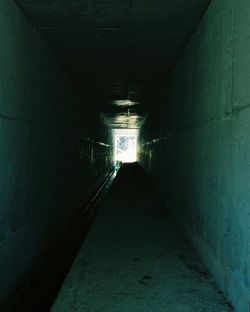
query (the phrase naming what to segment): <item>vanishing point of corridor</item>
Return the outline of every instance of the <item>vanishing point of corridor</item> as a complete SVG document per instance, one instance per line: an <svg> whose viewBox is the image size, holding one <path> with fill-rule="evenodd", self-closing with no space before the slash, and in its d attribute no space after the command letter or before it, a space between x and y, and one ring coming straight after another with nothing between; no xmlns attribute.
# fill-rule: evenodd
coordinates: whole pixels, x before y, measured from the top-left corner
<svg viewBox="0 0 250 312"><path fill-rule="evenodd" d="M0 0L0 312L250 312L250 37L250 0Z"/></svg>

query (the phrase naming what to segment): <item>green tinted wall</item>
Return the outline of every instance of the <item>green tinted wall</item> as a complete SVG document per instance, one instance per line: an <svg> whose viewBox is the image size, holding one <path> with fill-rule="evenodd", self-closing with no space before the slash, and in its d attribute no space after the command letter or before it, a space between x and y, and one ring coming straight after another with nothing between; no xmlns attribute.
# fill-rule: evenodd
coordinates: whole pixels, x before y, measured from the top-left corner
<svg viewBox="0 0 250 312"><path fill-rule="evenodd" d="M150 173L164 196L168 207L183 226L193 242L203 261L215 277L226 295L239 312L248 312L250 307L250 165L250 29L250 2L243 0L236 1L228 0L213 0L205 15L196 29L183 54L173 71L164 91L161 103L156 104L157 110L149 118L142 132L142 141L141 162Z"/></svg>
<svg viewBox="0 0 250 312"><path fill-rule="evenodd" d="M13 2L9 0L0 0L0 204L0 310L2 311L8 299L30 274L42 258L43 252L49 248L63 232L76 210L87 198L110 167L110 159L111 147L103 145L98 134L102 128L93 129L95 121L94 113L88 110L85 102L78 99L79 93L74 90L72 83L56 58ZM102 139L106 139L108 135L103 135Z"/></svg>

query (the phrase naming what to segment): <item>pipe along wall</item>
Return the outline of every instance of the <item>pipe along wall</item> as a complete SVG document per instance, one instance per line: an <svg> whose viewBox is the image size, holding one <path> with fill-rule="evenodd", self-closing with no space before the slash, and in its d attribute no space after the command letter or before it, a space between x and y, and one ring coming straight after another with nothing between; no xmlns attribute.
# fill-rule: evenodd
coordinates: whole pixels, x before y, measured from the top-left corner
<svg viewBox="0 0 250 312"><path fill-rule="evenodd" d="M249 49L250 45L249 29L250 9L248 1L214 0L198 25L166 84L161 101L152 105L147 121L141 130L140 147L140 162L152 178L167 207L179 222L197 250L201 258L237 311L248 312L250 305L250 243L249 188L250 170L249 163L250 145L249 141L250 125L249 95L250 73ZM68 230L69 222L111 168L113 150L108 132L100 123L95 113L95 109L82 100L82 94L75 87L73 80L13 2L0 0L0 166L1 170L0 189L0 310L7 306L8 301L31 275L47 250Z"/></svg>
<svg viewBox="0 0 250 312"><path fill-rule="evenodd" d="M250 198L249 186L250 176L250 144L249 140L250 128L249 90L250 82L250 41L249 32L250 6L247 1L214 0L211 4L186 47L184 52L173 71L157 109L151 112L151 116L141 133L141 149L140 158L143 165L153 178L160 194L164 194L164 202L185 230L206 266L216 279L221 288L238 311L246 312L250 311L250 212L249 208Z"/></svg>

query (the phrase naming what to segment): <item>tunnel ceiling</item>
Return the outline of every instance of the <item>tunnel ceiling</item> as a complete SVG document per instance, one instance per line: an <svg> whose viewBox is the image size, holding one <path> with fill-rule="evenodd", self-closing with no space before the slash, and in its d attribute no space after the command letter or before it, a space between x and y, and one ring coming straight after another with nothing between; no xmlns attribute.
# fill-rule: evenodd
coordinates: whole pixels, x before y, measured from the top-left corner
<svg viewBox="0 0 250 312"><path fill-rule="evenodd" d="M90 98L99 106L103 121L113 127L140 127L148 105L154 102L162 81L167 79L167 72L174 63L208 4L211 0L59 0L15 0L21 8L65 65L73 72Z"/></svg>

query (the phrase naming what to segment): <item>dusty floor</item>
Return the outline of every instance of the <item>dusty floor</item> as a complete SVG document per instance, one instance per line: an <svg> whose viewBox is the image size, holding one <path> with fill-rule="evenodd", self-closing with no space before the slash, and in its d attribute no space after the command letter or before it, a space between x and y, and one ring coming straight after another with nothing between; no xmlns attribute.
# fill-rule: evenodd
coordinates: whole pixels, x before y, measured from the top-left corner
<svg viewBox="0 0 250 312"><path fill-rule="evenodd" d="M51 311L56 312L84 312L161 312L218 312L231 311L231 307L227 303L213 280L204 269L180 231L178 227L168 215L165 208L159 204L146 177L141 169L136 165L125 165L120 171L113 185L103 201L96 219L68 275Z"/></svg>

